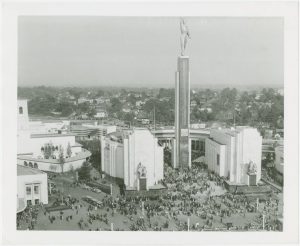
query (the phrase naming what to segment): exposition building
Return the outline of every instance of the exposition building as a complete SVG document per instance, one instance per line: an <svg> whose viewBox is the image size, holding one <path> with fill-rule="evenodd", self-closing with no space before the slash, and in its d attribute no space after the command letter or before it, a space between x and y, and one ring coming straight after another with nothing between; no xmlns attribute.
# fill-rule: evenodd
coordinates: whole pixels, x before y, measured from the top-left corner
<svg viewBox="0 0 300 246"><path fill-rule="evenodd" d="M47 174L37 169L18 165L17 166L17 213L23 211L27 206L40 204L40 203L44 204L48 204L48 189Z"/></svg>
<svg viewBox="0 0 300 246"><path fill-rule="evenodd" d="M262 137L256 128L244 127L237 127L230 129L211 129L210 137L206 139L205 146L205 158L208 168L216 173L220 176L225 178L229 184L238 185L257 185L261 177L261 163L262 141Z"/></svg>
<svg viewBox="0 0 300 246"><path fill-rule="evenodd" d="M80 144L75 141L75 134L68 131L68 122L58 121L52 121L48 122L42 121L29 121L27 104L27 100L18 100L18 112L17 161L19 165L27 166L40 169L45 171L58 172L68 171L74 169L80 168L85 161L91 156L91 153L83 148Z"/></svg>
<svg viewBox="0 0 300 246"><path fill-rule="evenodd" d="M101 163L102 171L108 176L121 180L124 184L126 190L148 190L155 189L155 187L163 178L163 165L164 161L163 156L163 147L159 145L157 139L148 129L142 128L135 128L130 130L124 130L111 133L106 136L101 137Z"/></svg>

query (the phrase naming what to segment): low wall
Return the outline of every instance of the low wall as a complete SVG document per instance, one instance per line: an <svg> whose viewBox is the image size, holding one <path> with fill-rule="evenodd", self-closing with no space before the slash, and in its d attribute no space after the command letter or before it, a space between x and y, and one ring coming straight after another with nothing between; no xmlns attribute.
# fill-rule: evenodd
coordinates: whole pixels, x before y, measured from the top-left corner
<svg viewBox="0 0 300 246"><path fill-rule="evenodd" d="M82 165L91 155L92 154L88 151L84 151L76 156L66 159L63 165L63 171L62 169L62 165L60 164L58 159L41 159L33 158L29 156L18 156L17 159L17 164L25 166L26 162L28 166L30 162L33 166L32 167L39 169L43 171L55 172L56 173L67 172L73 170L79 169Z"/></svg>
<svg viewBox="0 0 300 246"><path fill-rule="evenodd" d="M90 181L90 182L85 183L91 187L100 189L101 191L107 194L111 194L111 186L110 184L106 184L95 182Z"/></svg>
<svg viewBox="0 0 300 246"><path fill-rule="evenodd" d="M230 193L243 194L254 194L269 193L271 192L271 188L270 187L266 185L258 186L238 185L231 184L227 182L224 182L225 187Z"/></svg>
<svg viewBox="0 0 300 246"><path fill-rule="evenodd" d="M146 197L159 197L165 195L167 191L167 188L163 188L161 189L152 189L139 191L137 190L124 190L124 195L127 197L143 196Z"/></svg>

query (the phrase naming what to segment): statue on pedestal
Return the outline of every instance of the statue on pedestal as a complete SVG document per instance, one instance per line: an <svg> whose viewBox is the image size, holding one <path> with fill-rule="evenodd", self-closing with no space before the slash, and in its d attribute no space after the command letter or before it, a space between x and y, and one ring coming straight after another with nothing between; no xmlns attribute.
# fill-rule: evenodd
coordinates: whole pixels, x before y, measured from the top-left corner
<svg viewBox="0 0 300 246"><path fill-rule="evenodd" d="M137 172L140 178L145 178L147 173L146 167L144 166L140 163L139 164L137 170Z"/></svg>
<svg viewBox="0 0 300 246"><path fill-rule="evenodd" d="M183 18L181 18L180 21L180 25L181 35L180 39L181 43L181 56L184 56L185 51L188 40L189 39L191 39L190 35L189 30Z"/></svg>
<svg viewBox="0 0 300 246"><path fill-rule="evenodd" d="M256 174L257 172L257 165L252 161L250 161L248 168L248 173L252 174Z"/></svg>

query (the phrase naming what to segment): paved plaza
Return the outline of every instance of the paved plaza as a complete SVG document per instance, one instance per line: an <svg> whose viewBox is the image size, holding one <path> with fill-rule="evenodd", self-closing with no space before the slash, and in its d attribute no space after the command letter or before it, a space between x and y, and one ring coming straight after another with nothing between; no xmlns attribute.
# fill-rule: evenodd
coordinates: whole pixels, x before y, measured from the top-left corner
<svg viewBox="0 0 300 246"><path fill-rule="evenodd" d="M159 197L149 198L139 196L128 198L115 194L109 195L88 190L81 185L75 184L73 176L69 174L58 175L50 181L56 184L56 192L50 195L49 204L57 203L70 206L66 209L49 212L46 207L40 206L28 208L18 216L18 230L25 230L131 230L162 231L175 231L188 230L192 231L229 230L278 230L277 223L278 218L282 213L282 194L273 193L260 199L258 205L256 196L234 195L227 192L223 186L222 180L201 167L193 167L190 171L186 170L181 172L166 167L165 182L168 188L165 194ZM82 199L87 196L93 198L101 202L102 206L95 206Z"/></svg>

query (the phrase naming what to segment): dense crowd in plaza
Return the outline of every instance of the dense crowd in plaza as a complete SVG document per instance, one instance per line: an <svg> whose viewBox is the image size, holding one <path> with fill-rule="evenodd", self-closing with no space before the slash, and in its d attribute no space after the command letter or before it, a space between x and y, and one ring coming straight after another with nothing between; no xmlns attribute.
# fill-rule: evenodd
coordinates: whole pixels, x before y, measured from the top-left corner
<svg viewBox="0 0 300 246"><path fill-rule="evenodd" d="M52 206L67 206L71 212L57 211L49 211L43 206L30 207L18 214L17 223L19 228L32 230L38 228L38 216L42 216L48 217L48 222L52 224L56 221L66 221L66 230L68 230L68 223L77 223L79 230L152 230L156 231L167 230L244 230L277 230L278 206L278 200L267 197L265 200L258 203L256 199L250 198L242 194L231 194L224 189L223 179L207 171L204 167L198 166L193 166L192 170L175 170L166 166L164 183L168 187L163 195L159 195L155 197L147 197L137 196L131 197L104 195L100 200L101 206L82 201L69 195L67 196L58 192ZM118 225L114 225L112 221L119 216L122 221ZM39 210L43 212L39 215ZM101 226L93 226L96 224Z"/></svg>

